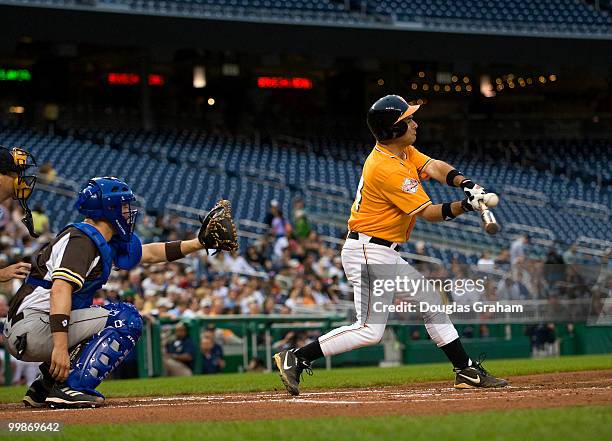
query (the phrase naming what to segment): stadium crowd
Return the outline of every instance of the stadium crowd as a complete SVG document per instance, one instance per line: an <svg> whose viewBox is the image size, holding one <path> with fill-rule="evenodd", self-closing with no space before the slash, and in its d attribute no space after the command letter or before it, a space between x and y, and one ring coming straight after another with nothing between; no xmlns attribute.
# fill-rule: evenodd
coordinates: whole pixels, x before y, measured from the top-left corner
<svg viewBox="0 0 612 441"><path fill-rule="evenodd" d="M240 252L212 254L203 252L173 263L140 267L130 271L116 271L94 300L95 304L123 301L133 302L146 320L165 319L183 321L199 317L229 314L290 314L300 312L332 310L340 300L351 301L352 292L343 272L339 250L325 244L309 221L302 201L297 200L289 217L283 214L276 201L272 201L265 219L269 231ZM413 263L419 271L429 278L452 280L486 278L484 293L464 292L459 295L451 293L451 297L458 303L480 300L514 300L547 299L552 319L566 312L558 299L589 298L593 293L576 266L576 249L572 246L561 255L552 248L545 260L529 258L529 237L525 235L516 239L509 249L503 250L496 256L484 252L476 266L468 266L455 259L448 265L438 265L415 259ZM40 246L50 240L54 232L49 231L49 221L42 206L33 207L34 226L41 236L37 241L30 238L20 221L22 215L18 206L2 205L0 209L0 267L29 258ZM187 339L178 327L178 335L166 335L164 339L164 367L167 374L190 375L195 355L204 357L203 370L208 373L219 372L223 366L223 351L214 332L202 338L199 351L185 343ZM137 232L144 242L178 240L194 237L195 231L189 229L175 216L153 216L144 214L138 223ZM0 327L8 312L7 302L21 284L20 280L0 283ZM307 337L301 333L290 333L276 346L292 346ZM415 255L428 256L427 246L422 242L417 242ZM27 367L17 373L21 382L27 377ZM492 271L497 271L497 278L484 277ZM609 290L610 277L602 281ZM254 370L261 365L254 360ZM134 372L127 374L117 373L123 376L133 376Z"/></svg>
<svg viewBox="0 0 612 441"><path fill-rule="evenodd" d="M228 314L290 314L304 308L329 308L340 300L351 300L351 291L344 274L338 249L326 245L309 222L300 200L288 219L273 200L265 221L270 227L269 232L239 252L212 254L202 253L168 264L140 267L130 271L115 271L96 299L96 303L127 301L134 303L144 316L179 319ZM547 298L552 295L568 298L578 298L589 294L578 271L572 270L577 260L575 247L571 247L561 255L552 248L545 260L529 258L529 236L522 236L515 241L509 250L502 250L496 257L485 251L474 268L454 259L446 267L415 259L414 264L426 277L442 279L475 278L493 269L504 273L504 277L488 279L485 297L491 300L522 300ZM35 227L43 234L37 241L29 238L19 221L21 214L18 208L11 210L6 206L0 206L0 267L26 259L51 237L48 219L40 205L33 209ZM175 216L144 216L137 225L137 233L143 242L178 240L194 237L195 231L191 231ZM1 285L1 292L8 299L22 282L15 280ZM427 245L417 241L415 255L428 256Z"/></svg>

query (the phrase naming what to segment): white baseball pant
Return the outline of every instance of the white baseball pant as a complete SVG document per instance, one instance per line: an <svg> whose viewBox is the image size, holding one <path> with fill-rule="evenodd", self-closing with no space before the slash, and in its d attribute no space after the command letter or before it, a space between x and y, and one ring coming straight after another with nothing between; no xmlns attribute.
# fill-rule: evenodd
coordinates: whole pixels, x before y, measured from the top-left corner
<svg viewBox="0 0 612 441"><path fill-rule="evenodd" d="M377 344L382 339L388 318L388 311L377 313L373 307L373 303L382 301L389 305L393 302L393 296L383 297L373 297L372 286L363 286L364 282L369 285L374 277L361 273L372 265L385 265L397 272L397 276L413 279L423 279L422 275L407 262L401 258L400 254L392 248L382 245L370 243L370 237L359 232L359 239L347 239L341 253L342 261L345 273L354 290L354 303L356 311L356 320L353 324L335 329L320 337L319 342L324 356L330 356L346 352L361 347ZM452 342L459 337L457 332L448 315L443 312L426 312L422 314L426 329L432 340L440 347ZM415 292L411 299L415 302L427 302L431 304L440 304L440 297L438 293L430 289L425 288Z"/></svg>

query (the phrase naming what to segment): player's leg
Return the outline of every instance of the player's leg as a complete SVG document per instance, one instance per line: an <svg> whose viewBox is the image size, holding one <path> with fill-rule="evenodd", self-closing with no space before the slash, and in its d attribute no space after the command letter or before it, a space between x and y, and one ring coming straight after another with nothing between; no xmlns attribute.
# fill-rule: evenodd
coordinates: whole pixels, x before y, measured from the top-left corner
<svg viewBox="0 0 612 441"><path fill-rule="evenodd" d="M49 366L53 344L52 336L50 329L48 314L39 311L25 309L23 318L12 325L8 322L7 337L8 349L11 354L19 357L25 361L31 361L44 362L39 367L40 373L28 389L22 401L28 407L43 407L48 396L55 383L49 372ZM72 310L71 315L68 335L69 347L72 348L82 341L101 331L104 327L109 313L108 309L100 307Z"/></svg>
<svg viewBox="0 0 612 441"><path fill-rule="evenodd" d="M9 325L7 335L8 348L10 353L23 361L50 362L53 345L53 340L49 323L49 315L44 312L27 309L23 311L24 317L13 325ZM68 338L69 349L103 329L110 311L102 307L93 307L71 311Z"/></svg>
<svg viewBox="0 0 612 441"><path fill-rule="evenodd" d="M356 241L352 243L346 243L342 253L342 263L348 279L353 286L356 319L353 324L334 329L305 346L296 350L282 351L274 356L274 360L282 380L289 393L298 396L300 377L303 371L311 373L310 367L312 362L317 359L342 353L361 347L377 344L383 336L388 316L388 310L377 310L373 306L374 301L371 284L375 276L367 271L367 265L393 264L395 260L395 252L389 248L381 245L371 244L362 244ZM392 301L392 293L387 293L386 297L376 299L378 303L389 305Z"/></svg>
<svg viewBox="0 0 612 441"><path fill-rule="evenodd" d="M107 319L102 330L80 343L72 350L71 359L71 371L65 382L55 384L50 392L46 402L50 405L56 407L73 407L98 406L104 402L104 397L96 389L103 379L107 377L124 359L134 348L140 336L142 329L142 320L139 313L133 305L126 303L104 305L103 308L108 310Z"/></svg>
<svg viewBox="0 0 612 441"><path fill-rule="evenodd" d="M46 406L45 402L55 382L49 371L49 363L41 363L38 368L39 372L37 376L29 387L22 401L26 407L33 407L37 408Z"/></svg>
<svg viewBox="0 0 612 441"><path fill-rule="evenodd" d="M455 388L490 387L505 387L508 381L491 376L480 364L469 357L462 344L458 334L449 316L439 308L432 308L428 311L421 314L423 318L427 332L436 345L442 350L453 365L456 374L455 383ZM418 303L422 302L431 305L442 305L442 297L433 285L429 285L421 282L417 291L409 293L411 300ZM425 277L400 257L398 261L398 273L402 278L425 281Z"/></svg>

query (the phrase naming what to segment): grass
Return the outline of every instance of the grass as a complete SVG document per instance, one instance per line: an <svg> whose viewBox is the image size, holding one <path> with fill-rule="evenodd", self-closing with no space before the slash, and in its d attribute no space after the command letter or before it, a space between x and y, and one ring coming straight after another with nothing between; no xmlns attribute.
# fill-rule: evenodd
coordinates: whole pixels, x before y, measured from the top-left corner
<svg viewBox="0 0 612 441"><path fill-rule="evenodd" d="M232 374L206 375L190 377L167 377L144 379L105 381L98 389L108 397L157 396L166 396L188 394L223 393L267 391L283 388L277 375L273 374ZM451 381L453 377L449 363L409 365L387 368L374 367L333 369L329 371L317 370L314 376L304 378L303 390L378 386L406 384L425 381L446 380ZM567 356L558 358L493 360L485 362L486 368L497 375L504 377L532 374L604 369L612 369L612 355L591 355L587 356ZM25 391L25 387L0 387L0 403L20 402Z"/></svg>
<svg viewBox="0 0 612 441"><path fill-rule="evenodd" d="M104 440L143 439L150 441L177 439L182 441L197 440L231 440L266 441L277 439L349 440L354 441L361 440L394 441L406 439L411 441L498 440L542 441L546 440L583 441L612 440L612 407L601 407L593 406L556 409L540 409L497 411L467 414L463 413L432 416L395 416L350 418L344 417L301 420L273 420L187 423L114 425L110 424L64 426L59 434L18 434L0 432L0 439L39 440L43 439L74 440L79 441L100 439Z"/></svg>

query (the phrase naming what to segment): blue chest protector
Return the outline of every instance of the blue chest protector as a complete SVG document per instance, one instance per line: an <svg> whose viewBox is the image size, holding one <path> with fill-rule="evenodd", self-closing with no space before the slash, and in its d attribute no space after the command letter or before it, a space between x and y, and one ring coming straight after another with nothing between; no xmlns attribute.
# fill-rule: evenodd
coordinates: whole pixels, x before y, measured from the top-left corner
<svg viewBox="0 0 612 441"><path fill-rule="evenodd" d="M93 302L93 298L95 294L103 285L107 283L112 267L113 255L113 250L101 233L94 227L86 223L74 223L66 226L64 229L71 227L77 228L91 239L96 246L100 255L102 270L101 274L95 280L86 281L81 289L73 294L72 303L72 310L87 308L91 306Z"/></svg>
<svg viewBox="0 0 612 441"><path fill-rule="evenodd" d="M94 295L108 280L112 268L113 260L115 253L111 247L99 231L94 227L85 223L73 223L66 226L62 231L70 227L76 228L82 232L93 241L99 253L102 264L102 272L96 279L92 280L86 281L80 290L74 293L72 299L72 310L88 308L92 305ZM52 282L28 276L26 283L37 286L40 286L46 289L51 289Z"/></svg>

